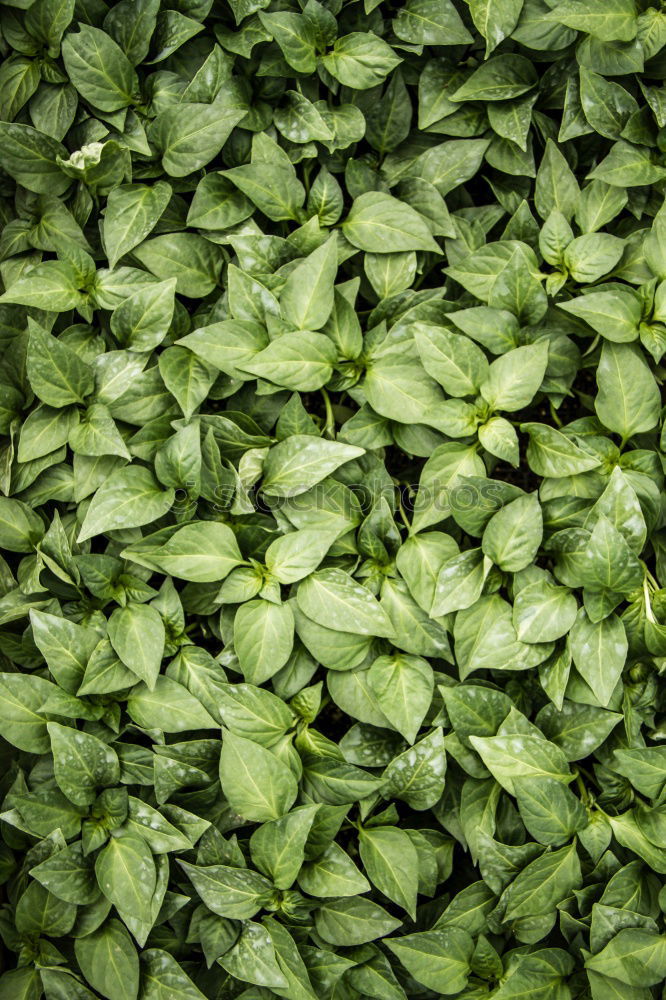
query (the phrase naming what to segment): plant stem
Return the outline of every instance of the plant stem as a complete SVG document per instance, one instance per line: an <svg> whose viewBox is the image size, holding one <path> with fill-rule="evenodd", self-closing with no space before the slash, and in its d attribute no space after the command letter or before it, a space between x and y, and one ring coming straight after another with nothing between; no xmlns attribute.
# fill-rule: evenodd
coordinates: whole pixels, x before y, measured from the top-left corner
<svg viewBox="0 0 666 1000"><path fill-rule="evenodd" d="M326 438L333 439L335 436L335 420L332 406L329 394L325 388L320 389L324 401L326 416L323 434Z"/></svg>
<svg viewBox="0 0 666 1000"><path fill-rule="evenodd" d="M411 525L407 517L407 515L402 503L399 499L398 501L398 508L401 519L408 531L411 531Z"/></svg>

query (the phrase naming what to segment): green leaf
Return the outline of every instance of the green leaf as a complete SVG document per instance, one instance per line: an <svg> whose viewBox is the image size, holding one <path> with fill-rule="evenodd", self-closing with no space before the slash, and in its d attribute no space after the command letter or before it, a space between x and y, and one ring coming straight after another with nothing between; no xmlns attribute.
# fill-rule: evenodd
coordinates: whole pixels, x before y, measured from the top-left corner
<svg viewBox="0 0 666 1000"><path fill-rule="evenodd" d="M419 531L444 519L451 511L452 492L463 476L485 475L485 466L473 447L453 442L446 442L436 448L423 468L419 483L419 490L414 505L413 531Z"/></svg>
<svg viewBox="0 0 666 1000"><path fill-rule="evenodd" d="M95 862L95 871L100 888L121 915L128 914L150 924L152 923L151 910L151 902L156 883L156 874L152 855L144 839L132 833L124 833L120 836L111 837L108 843L99 853Z"/></svg>
<svg viewBox="0 0 666 1000"><path fill-rule="evenodd" d="M549 642L557 639L568 633L573 625L578 611L577 604L574 596L566 587L556 586L545 580L537 580L522 587L516 595L514 602L513 621L518 639L522 642Z"/></svg>
<svg viewBox="0 0 666 1000"><path fill-rule="evenodd" d="M271 163L260 161L226 170L224 176L230 179L239 190L272 221L288 220L297 218L305 197L305 189L298 179L292 166L287 166L281 163Z"/></svg>
<svg viewBox="0 0 666 1000"><path fill-rule="evenodd" d="M658 389L648 365L639 351L632 345L607 342L603 346L597 374L598 394L595 401L596 412L603 425L626 439L634 434L650 430L657 424L660 412L660 398Z"/></svg>
<svg viewBox="0 0 666 1000"><path fill-rule="evenodd" d="M393 24L393 29L398 37L413 44L440 45L468 44L471 40L471 36L462 22L454 5L447 0L445 4L436 3L431 0L408 0L407 4L399 10Z"/></svg>
<svg viewBox="0 0 666 1000"><path fill-rule="evenodd" d="M335 348L328 337L308 330L301 330L293 333L285 333L279 337L241 366L242 370L272 382L287 389L305 392L315 391L323 386L330 380L337 355ZM300 287L309 289L313 287L309 281L302 281Z"/></svg>
<svg viewBox="0 0 666 1000"><path fill-rule="evenodd" d="M560 750L553 744L538 735L509 734L490 737L470 736L470 741L481 757L487 767L499 783L511 793L519 787L521 778L552 778L565 784L569 782L571 777L566 759Z"/></svg>
<svg viewBox="0 0 666 1000"><path fill-rule="evenodd" d="M548 344L544 340L532 345L516 348L492 362L487 375L480 388L482 396L493 408L511 412L524 408L530 403L542 383L548 360Z"/></svg>
<svg viewBox="0 0 666 1000"><path fill-rule="evenodd" d="M142 836L147 842L154 854L162 854L177 850L188 850L192 845L191 841L172 824L162 816L160 812L138 798L130 796L128 800L128 815L127 824L129 830Z"/></svg>
<svg viewBox="0 0 666 1000"><path fill-rule="evenodd" d="M458 927L447 927L441 929L419 932L386 941L388 947L415 980L433 991L446 995L456 994L465 988L471 970L470 966L474 945L472 938L466 931Z"/></svg>
<svg viewBox="0 0 666 1000"><path fill-rule="evenodd" d="M343 224L343 233L352 245L362 250L379 253L414 250L428 250L440 253L439 249L424 218L406 203L386 194L371 191L363 194L356 198L348 215Z"/></svg>
<svg viewBox="0 0 666 1000"><path fill-rule="evenodd" d="M470 4L470 13L474 24L486 41L486 55L496 48L498 44L511 34L519 19L523 5L523 0L473 0Z"/></svg>
<svg viewBox="0 0 666 1000"><path fill-rule="evenodd" d="M359 837L359 850L364 867L374 885L390 899L405 909L411 917L415 919L418 881L418 855L416 849L406 832L395 827L384 826L360 830Z"/></svg>
<svg viewBox="0 0 666 1000"><path fill-rule="evenodd" d="M326 141L334 138L333 133L314 104L298 92L293 90L286 93L286 106L276 110L274 118L275 125L284 137L295 143L304 143L314 140Z"/></svg>
<svg viewBox="0 0 666 1000"><path fill-rule="evenodd" d="M400 654L393 656L380 656L373 663L368 674L368 684L386 718L410 743L414 743L417 733L430 706L434 684L432 668L426 661L418 657Z"/></svg>
<svg viewBox="0 0 666 1000"><path fill-rule="evenodd" d="M461 668L461 675L466 676L475 671L492 667L502 670L525 670L544 661L553 649L550 644L538 644L530 645L519 641L513 624L511 606L496 594L486 596L458 613L454 628L456 656Z"/></svg>
<svg viewBox="0 0 666 1000"><path fill-rule="evenodd" d="M578 671L587 683L602 707L608 705L624 668L627 652L627 640L623 623L615 614L596 622L590 621L584 609L581 609L571 631L571 650L574 662Z"/></svg>
<svg viewBox="0 0 666 1000"><path fill-rule="evenodd" d="M138 80L133 68L124 52L108 34L98 28L82 23L77 34L68 33L62 42L62 55L68 75L81 96L102 112L113 112L131 104L138 89Z"/></svg>
<svg viewBox="0 0 666 1000"><path fill-rule="evenodd" d="M317 932L321 938L329 944L349 946L362 944L390 933L400 925L400 921L392 916L382 907L370 900L353 896L324 904L316 911L315 920Z"/></svg>
<svg viewBox="0 0 666 1000"><path fill-rule="evenodd" d="M338 631L349 631L362 635L384 635L390 637L395 633L388 617L369 590L340 569L326 569L311 575L300 584L297 593L298 605L303 612L316 623Z"/></svg>
<svg viewBox="0 0 666 1000"><path fill-rule="evenodd" d="M282 498L296 497L305 492L327 477L342 465L364 454L364 449L353 446L304 435L292 435L288 439L273 446L264 462L262 488L270 496Z"/></svg>
<svg viewBox="0 0 666 1000"><path fill-rule="evenodd" d="M131 603L124 607L115 609L110 616L108 624L108 635L112 646L120 659L139 679L144 681L150 689L154 689L164 651L165 631L162 619L158 611L150 605Z"/></svg>
<svg viewBox="0 0 666 1000"><path fill-rule="evenodd" d="M4 548L11 552L31 552L41 540L45 532L44 524L38 514L20 500L0 496L0 542Z"/></svg>
<svg viewBox="0 0 666 1000"><path fill-rule="evenodd" d="M130 458L129 452L107 407L102 404L93 403L87 409L83 418L70 431L68 441L73 453L89 456L118 455L123 458Z"/></svg>
<svg viewBox="0 0 666 1000"><path fill-rule="evenodd" d="M545 705L538 715L539 725L543 727L544 734L562 749L570 760L582 759L587 756L603 743L620 721L621 717L618 713L610 712L588 705L579 704L565 699L559 711L553 705Z"/></svg>
<svg viewBox="0 0 666 1000"><path fill-rule="evenodd" d="M385 41L372 32L353 32L337 39L331 52L322 57L322 64L333 77L345 86L361 90L369 88L381 82L402 60Z"/></svg>
<svg viewBox="0 0 666 1000"><path fill-rule="evenodd" d="M212 244L196 234L186 233L175 233L155 237L142 243L134 249L134 255L155 277L161 280L176 278L176 291L186 297L197 298L207 295L216 287L222 264L222 260Z"/></svg>
<svg viewBox="0 0 666 1000"><path fill-rule="evenodd" d="M431 327L417 325L415 329L415 339L423 365L426 371L441 384L446 393L457 398L476 394L487 377L488 363L481 349L466 337L443 328Z"/></svg>
<svg viewBox="0 0 666 1000"><path fill-rule="evenodd" d="M240 667L246 680L250 683L258 685L266 681L285 665L291 653L294 639L294 620L290 604L277 605L267 600L254 600L246 603L239 608L234 619L234 644Z"/></svg>
<svg viewBox="0 0 666 1000"><path fill-rule="evenodd" d="M124 300L114 311L111 318L111 330L122 345L130 350L140 352L152 350L162 342L170 326L174 310L174 295L177 279L172 278L164 281L149 284Z"/></svg>
<svg viewBox="0 0 666 1000"><path fill-rule="evenodd" d="M600 953L590 956L586 961L586 968L598 971L631 986L648 987L661 982L666 974L666 943L662 936L635 928L626 928L619 931Z"/></svg>
<svg viewBox="0 0 666 1000"><path fill-rule="evenodd" d="M529 833L540 843L557 847L568 842L573 835L587 825L587 817L584 807L571 791L554 779L539 777L532 778L524 777L516 784L517 802L521 817Z"/></svg>
<svg viewBox="0 0 666 1000"><path fill-rule="evenodd" d="M218 959L220 965L231 975L242 982L255 984L260 987L285 989L289 983L278 964L272 940L266 928L261 924L246 920L242 926L241 934L233 947ZM158 999L167 1000L165 996Z"/></svg>
<svg viewBox="0 0 666 1000"><path fill-rule="evenodd" d="M231 92L227 94L223 89L213 103L186 103L165 108L155 119L150 128L149 133L161 156L162 166L168 176L177 178L185 176L203 167L217 155L225 144L233 130L246 116L246 108L236 105Z"/></svg>
<svg viewBox="0 0 666 1000"><path fill-rule="evenodd" d="M603 41L631 41L637 33L637 27L635 7L629 0L612 0L607 6L599 0L587 0L583 10L571 0L564 0L557 21L577 30L588 32Z"/></svg>
<svg viewBox="0 0 666 1000"><path fill-rule="evenodd" d="M527 449L526 455L529 466L535 474L548 478L558 478L564 476L573 476L598 468L600 461L599 456L587 451L571 437L546 424L528 422L521 425L521 431L526 432L530 439Z"/></svg>
<svg viewBox="0 0 666 1000"><path fill-rule="evenodd" d="M611 270L618 262L624 251L624 244L619 238L606 234L593 233L577 237L568 244L563 254L563 262L571 277L576 281L582 283L590 283L596 281Z"/></svg>
<svg viewBox="0 0 666 1000"><path fill-rule="evenodd" d="M117 469L95 493L84 520L78 540L82 541L108 530L115 530L147 524L165 514L170 508L174 499L174 490L163 490L150 470L139 466Z"/></svg>
<svg viewBox="0 0 666 1000"><path fill-rule="evenodd" d="M0 166L19 183L31 191L42 194L62 195L70 185L70 179L62 173L57 161L58 157L66 158L67 152L64 146L49 135L28 125L4 122L0 122Z"/></svg>
<svg viewBox="0 0 666 1000"><path fill-rule="evenodd" d="M221 230L226 229L250 216L253 210L250 201L225 178L216 173L205 174L198 184L188 211L187 220L189 225L205 230Z"/></svg>
<svg viewBox="0 0 666 1000"><path fill-rule="evenodd" d="M115 785L119 778L119 762L115 750L91 734L54 722L49 722L47 726L54 762L55 779L63 794L76 805L83 806L90 805L96 797L97 789Z"/></svg>
<svg viewBox="0 0 666 1000"><path fill-rule="evenodd" d="M405 802L413 809L421 811L431 808L442 797L447 761L441 729L434 729L431 733L404 752L396 756L387 767L383 776L386 790Z"/></svg>
<svg viewBox="0 0 666 1000"><path fill-rule="evenodd" d="M69 263L62 261L47 261L28 269L26 274L13 283L3 296L5 301L38 308L48 308L58 312L65 312L74 308L85 309L86 302L85 295L79 289L80 282L78 273ZM54 350L52 345L47 351L47 365ZM65 351L60 351L58 356L63 364ZM35 339L38 335L38 327L34 323ZM47 335L45 331L40 331L44 339ZM50 381L47 374L44 381ZM58 344L55 338L50 339Z"/></svg>
<svg viewBox="0 0 666 1000"><path fill-rule="evenodd" d="M312 24L304 16L294 13L279 12L266 14L262 12L259 16L261 23L278 44L288 64L300 73L313 73L316 67L315 36Z"/></svg>
<svg viewBox="0 0 666 1000"><path fill-rule="evenodd" d="M398 68L391 76L380 102L371 109L366 110L366 135L371 145L381 153L385 153L396 148L409 133L412 117L411 100L401 72ZM406 31L410 32L410 27L406 26Z"/></svg>
<svg viewBox="0 0 666 1000"><path fill-rule="evenodd" d="M454 139L429 148L421 154L415 165L414 171L417 176L433 185L440 195L444 196L474 176L479 169L489 145L490 139Z"/></svg>
<svg viewBox="0 0 666 1000"><path fill-rule="evenodd" d="M619 749L614 751L613 768L629 779L634 787L642 794L652 798L660 798L666 779L666 762L664 758L663 748L658 746L641 749Z"/></svg>
<svg viewBox="0 0 666 1000"><path fill-rule="evenodd" d="M269 747L275 743L292 725L294 718L292 710L278 697L265 689L248 684L236 684L218 683L219 712L225 726L234 732Z"/></svg>
<svg viewBox="0 0 666 1000"><path fill-rule="evenodd" d="M243 378L248 376L237 366L248 362L269 343L265 330L258 323L246 320L228 320L198 329L180 339L178 343L186 347L208 364L224 372L234 378Z"/></svg>
<svg viewBox="0 0 666 1000"><path fill-rule="evenodd" d="M123 550L123 556L142 565L153 566L178 578L200 583L210 583L223 580L231 570L243 562L236 538L230 526L214 521L198 521L180 526L161 544L151 544L150 537L135 546L130 546Z"/></svg>
<svg viewBox="0 0 666 1000"><path fill-rule="evenodd" d="M145 950L142 954L141 959L142 981L142 1000L204 1000L204 996L169 952L157 948Z"/></svg>
<svg viewBox="0 0 666 1000"><path fill-rule="evenodd" d="M418 361L410 359L405 360L402 356L388 355L370 363L367 369L363 387L368 401L374 410L381 415L400 422L429 424L441 422L441 412L439 408L443 401L443 394L436 381L424 374L424 368Z"/></svg>
<svg viewBox="0 0 666 1000"><path fill-rule="evenodd" d="M291 271L280 296L280 305L283 317L300 330L318 330L325 325L333 307L333 287L337 270L337 244L335 238L331 237Z"/></svg>
<svg viewBox="0 0 666 1000"><path fill-rule="evenodd" d="M588 176L593 179L602 181L612 186L623 188L632 185L640 186L654 183L666 176L663 167L653 161L650 151L622 140L615 143L608 154Z"/></svg>
<svg viewBox="0 0 666 1000"><path fill-rule="evenodd" d="M37 89L40 81L39 65L36 60L19 57L15 59L7 59L0 68L0 90L2 94L0 106L0 113L3 121L12 121L24 105Z"/></svg>
<svg viewBox="0 0 666 1000"><path fill-rule="evenodd" d="M639 332L638 328L642 315L642 305L639 297L630 289L626 289L622 286L617 286L611 291L592 293L560 304L560 308L584 320L598 333L610 340L620 343L636 340Z"/></svg>
<svg viewBox="0 0 666 1000"><path fill-rule="evenodd" d="M337 534L335 529L329 533L317 528L305 528L278 537L268 546L265 557L266 565L269 571L283 584L293 583L307 576L317 568L333 543Z"/></svg>
<svg viewBox="0 0 666 1000"><path fill-rule="evenodd" d="M93 374L88 365L81 361L74 351L58 339L34 324L30 333L26 363L30 383L34 391L44 403L56 407L62 407L72 403L80 403L93 391L94 385Z"/></svg>
<svg viewBox="0 0 666 1000"><path fill-rule="evenodd" d="M560 899L566 898L572 890L580 886L582 879L581 870L575 843L555 851L547 852L526 866L506 890L500 900L500 904L504 909L504 920L513 920L548 913Z"/></svg>
<svg viewBox="0 0 666 1000"><path fill-rule="evenodd" d="M644 573L643 566L631 550L624 537L603 514L599 514L591 534L586 551L588 562L584 571L584 581L591 590L606 590L621 593L630 593L642 584Z"/></svg>
<svg viewBox="0 0 666 1000"><path fill-rule="evenodd" d="M136 1000L139 988L139 960L136 950L126 929L119 921L112 919L92 933L77 939L75 943L76 959L88 983L110 1000Z"/></svg>
<svg viewBox="0 0 666 1000"><path fill-rule="evenodd" d="M623 87L582 66L580 70L580 88L581 104L587 120L598 133L610 139L619 139L629 118L638 108L637 103Z"/></svg>
<svg viewBox="0 0 666 1000"><path fill-rule="evenodd" d="M248 821L261 822L278 818L287 813L295 801L297 793L297 783L288 766L269 750L230 731L224 731L220 764L220 778L223 791L233 809Z"/></svg>
<svg viewBox="0 0 666 1000"><path fill-rule="evenodd" d="M254 831L250 839L250 850L253 862L262 872L270 878L276 889L286 890L290 888L301 870L304 860L305 846L319 805L297 807L283 817L264 823Z"/></svg>
<svg viewBox="0 0 666 1000"><path fill-rule="evenodd" d="M144 684L137 686L128 697L127 709L130 716L137 725L148 730L161 730L165 732L185 732L189 730L210 729L217 729L218 725L197 698L188 691L185 687L169 677L158 676L152 688Z"/></svg>
<svg viewBox="0 0 666 1000"><path fill-rule="evenodd" d="M271 902L274 892L272 884L261 875L245 868L237 868L221 865L199 867L180 860L180 864L206 906L213 912L221 916L240 920L250 918Z"/></svg>
<svg viewBox="0 0 666 1000"><path fill-rule="evenodd" d="M485 529L482 540L482 552L501 569L508 572L516 572L528 566L534 559L541 543L543 531L543 522L541 508L536 494L532 494L520 497L503 507L493 515Z"/></svg>
<svg viewBox="0 0 666 1000"><path fill-rule="evenodd" d="M0 674L0 715L3 725L3 735L9 742L20 749L35 753L44 753L48 751L50 743L46 720L39 711L53 690L53 685L40 677L13 672Z"/></svg>
<svg viewBox="0 0 666 1000"><path fill-rule="evenodd" d="M552 139L548 139L544 155L538 170L535 185L535 206L541 217L547 219L553 209L559 211L567 220L571 218L576 208L579 191L578 184L564 156Z"/></svg>
<svg viewBox="0 0 666 1000"><path fill-rule="evenodd" d="M82 681L89 658L100 640L99 633L93 629L73 622L67 619L31 608L30 617L34 642L44 657L51 673L62 688L71 694L75 694Z"/></svg>
<svg viewBox="0 0 666 1000"><path fill-rule="evenodd" d="M103 239L110 266L114 267L120 258L140 243L152 232L163 213L171 197L171 188L167 183L159 181L152 185L127 184L116 188L109 194L103 225Z"/></svg>
<svg viewBox="0 0 666 1000"><path fill-rule="evenodd" d="M494 101L511 99L521 95L536 85L537 77L534 67L530 61L518 55L507 54L493 57L480 65L462 85L451 96L450 100L461 102L472 100Z"/></svg>
<svg viewBox="0 0 666 1000"><path fill-rule="evenodd" d="M368 891L371 886L345 851L333 840L318 858L303 865L298 876L298 885L310 895L321 898L353 896Z"/></svg>

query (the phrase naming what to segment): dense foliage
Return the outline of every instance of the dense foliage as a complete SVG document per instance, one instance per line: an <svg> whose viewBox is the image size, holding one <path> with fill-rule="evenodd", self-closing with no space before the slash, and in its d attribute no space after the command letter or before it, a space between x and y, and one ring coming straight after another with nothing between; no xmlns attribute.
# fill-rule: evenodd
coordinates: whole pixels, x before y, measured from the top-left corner
<svg viewBox="0 0 666 1000"><path fill-rule="evenodd" d="M5 0L0 11L0 278L0 517L1 935L5 948L0 1000L271 1000L423 1000L442 995L474 1000L657 1000L666 976L666 708L660 676L666 666L666 549L660 395L666 334L666 13L640 0L161 0Z"/></svg>

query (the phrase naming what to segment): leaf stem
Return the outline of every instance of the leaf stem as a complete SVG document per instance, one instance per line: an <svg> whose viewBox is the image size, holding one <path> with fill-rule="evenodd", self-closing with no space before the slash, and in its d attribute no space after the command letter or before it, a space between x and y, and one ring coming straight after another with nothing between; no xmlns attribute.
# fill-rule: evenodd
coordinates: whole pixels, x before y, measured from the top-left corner
<svg viewBox="0 0 666 1000"><path fill-rule="evenodd" d="M411 532L411 525L407 517L407 515L403 505L400 499L398 499L398 510L402 521L406 528Z"/></svg>
<svg viewBox="0 0 666 1000"><path fill-rule="evenodd" d="M657 624L651 605L647 574L643 581L643 590L645 605L645 614L648 621L652 624Z"/></svg>
<svg viewBox="0 0 666 1000"><path fill-rule="evenodd" d="M575 779L581 800L585 806L591 805L590 795L579 770L577 769L575 773Z"/></svg>
<svg viewBox="0 0 666 1000"><path fill-rule="evenodd" d="M330 439L334 439L335 435L335 420L332 405L329 394L325 388L320 389L324 401L326 417L322 435Z"/></svg>

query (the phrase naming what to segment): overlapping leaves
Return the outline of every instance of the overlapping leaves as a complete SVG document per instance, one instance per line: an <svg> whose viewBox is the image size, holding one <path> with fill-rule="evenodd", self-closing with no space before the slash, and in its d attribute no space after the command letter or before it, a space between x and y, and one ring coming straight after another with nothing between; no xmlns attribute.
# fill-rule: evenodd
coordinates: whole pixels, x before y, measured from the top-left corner
<svg viewBox="0 0 666 1000"><path fill-rule="evenodd" d="M399 1000L447 995L472 1000L649 1000L658 996L666 974L666 759L662 676L666 654L666 552L663 505L662 360L666 347L665 13L635 0L364 0L173 0L9 0L0 10L0 342L0 716L3 760L0 865L4 962L0 1000L269 1000Z"/></svg>

